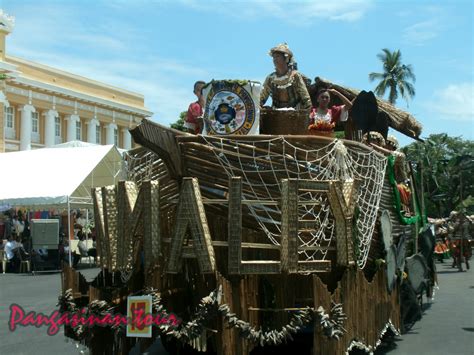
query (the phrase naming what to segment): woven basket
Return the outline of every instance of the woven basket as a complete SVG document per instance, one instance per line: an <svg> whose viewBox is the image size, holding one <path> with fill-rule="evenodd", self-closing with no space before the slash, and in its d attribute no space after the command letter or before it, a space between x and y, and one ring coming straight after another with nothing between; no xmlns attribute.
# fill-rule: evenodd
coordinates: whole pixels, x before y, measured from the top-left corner
<svg viewBox="0 0 474 355"><path fill-rule="evenodd" d="M306 134L310 135L321 136L325 137L334 138L335 136L334 132L332 131L320 131L312 129L313 130L308 130Z"/></svg>
<svg viewBox="0 0 474 355"><path fill-rule="evenodd" d="M260 113L260 134L281 135L308 135L309 115L309 110L290 110L286 111L282 110L276 110L264 108Z"/></svg>

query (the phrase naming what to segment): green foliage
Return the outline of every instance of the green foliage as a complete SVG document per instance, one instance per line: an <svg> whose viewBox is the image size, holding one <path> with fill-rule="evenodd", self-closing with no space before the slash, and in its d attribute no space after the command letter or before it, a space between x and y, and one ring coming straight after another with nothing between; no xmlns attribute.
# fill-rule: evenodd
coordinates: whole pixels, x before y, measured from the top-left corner
<svg viewBox="0 0 474 355"><path fill-rule="evenodd" d="M187 113L187 111L184 111L180 113L180 117L179 118L176 122L171 124L170 127L177 130L185 132L187 132L187 130L184 126L185 120Z"/></svg>
<svg viewBox="0 0 474 355"><path fill-rule="evenodd" d="M245 86L249 82L248 80L229 79L225 80L221 80L229 84L237 84L241 86ZM206 84L203 88L203 89L209 86L209 85L213 85L215 82L213 79L212 81Z"/></svg>
<svg viewBox="0 0 474 355"><path fill-rule="evenodd" d="M409 81L415 82L416 78L411 65L402 64L401 59L401 52L398 50L392 52L388 49L384 48L377 56L382 62L383 66L383 73L377 73L373 72L369 74L370 81L378 80L379 82L374 91L376 95L383 97L388 89L389 93L388 101L394 105L399 95L407 101L411 98L415 96L415 88Z"/></svg>
<svg viewBox="0 0 474 355"><path fill-rule="evenodd" d="M458 137L450 137L446 134L436 134L429 136L425 143L417 142L410 144L402 149L409 161L418 162L417 170L420 170L420 164L422 164L426 208L428 216L435 217L447 217L452 210L464 210L469 214L474 214L474 141L470 140L464 140Z"/></svg>

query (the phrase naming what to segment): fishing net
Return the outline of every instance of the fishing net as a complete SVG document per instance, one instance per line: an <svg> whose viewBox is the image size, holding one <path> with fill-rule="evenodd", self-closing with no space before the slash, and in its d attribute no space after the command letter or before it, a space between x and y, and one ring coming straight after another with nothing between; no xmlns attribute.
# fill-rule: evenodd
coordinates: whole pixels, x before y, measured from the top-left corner
<svg viewBox="0 0 474 355"><path fill-rule="evenodd" d="M318 181L338 180L343 182L343 192L352 186L353 181L357 179L360 183L356 200L357 211L354 226L357 245L357 260L359 267L363 268L366 263L382 191L386 162L386 158L370 150L355 146L345 146L341 140L334 140L315 149L302 142L290 142L282 136L266 140L237 140L220 137L202 136L222 167L229 177L242 177L242 199L262 201L262 203L248 205L250 215L255 219L271 243L280 246L281 236L281 214L280 203L270 204L264 202L270 200L279 201L282 191L281 180L292 178ZM335 220L330 207L327 193L320 191L310 191L298 190L298 219L305 227L298 230L298 251L300 260L325 260L332 241L336 235Z"/></svg>

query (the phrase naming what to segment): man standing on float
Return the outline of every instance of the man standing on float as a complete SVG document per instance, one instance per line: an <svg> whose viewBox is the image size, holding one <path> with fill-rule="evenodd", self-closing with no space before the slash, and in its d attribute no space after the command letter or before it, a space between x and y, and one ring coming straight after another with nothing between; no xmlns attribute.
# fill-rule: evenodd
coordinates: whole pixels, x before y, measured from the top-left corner
<svg viewBox="0 0 474 355"><path fill-rule="evenodd" d="M311 100L304 80L301 74L295 68L296 64L293 57L293 54L286 43L278 45L270 50L269 55L273 57L273 62L275 67L275 71L267 77L264 83L260 98L260 105L263 106L270 95L272 98L272 108L284 108L307 109L311 109Z"/></svg>

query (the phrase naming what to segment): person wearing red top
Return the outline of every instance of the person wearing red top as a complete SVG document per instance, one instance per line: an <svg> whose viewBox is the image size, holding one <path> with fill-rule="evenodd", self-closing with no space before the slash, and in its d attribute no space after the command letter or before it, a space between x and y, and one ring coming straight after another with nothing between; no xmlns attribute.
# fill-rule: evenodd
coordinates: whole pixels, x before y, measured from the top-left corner
<svg viewBox="0 0 474 355"><path fill-rule="evenodd" d="M185 122L184 126L189 133L197 134L201 133L202 129L202 120L199 118L202 117L204 101L202 95L202 88L207 84L203 81L197 81L194 85L194 89L193 91L196 96L198 100L194 102L189 105Z"/></svg>
<svg viewBox="0 0 474 355"><path fill-rule="evenodd" d="M317 107L313 107L310 114L310 129L332 132L336 123L346 121L348 117L348 112L352 106L352 102L335 89L321 89L317 95ZM331 98L330 93L337 95L342 101L344 105L329 107Z"/></svg>

